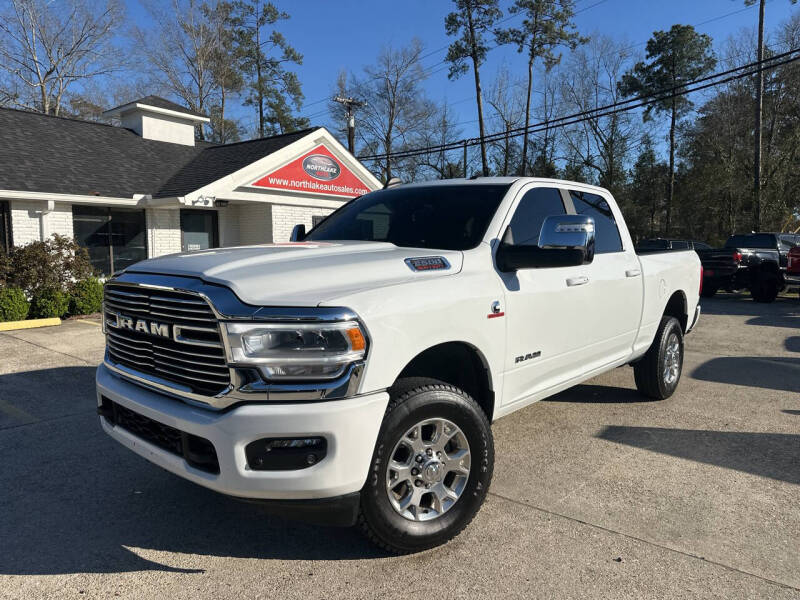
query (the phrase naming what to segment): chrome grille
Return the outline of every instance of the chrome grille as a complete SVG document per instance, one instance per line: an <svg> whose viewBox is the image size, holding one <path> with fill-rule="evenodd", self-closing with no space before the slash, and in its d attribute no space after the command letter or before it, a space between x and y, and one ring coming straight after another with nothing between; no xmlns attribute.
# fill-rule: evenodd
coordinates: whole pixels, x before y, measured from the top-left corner
<svg viewBox="0 0 800 600"><path fill-rule="evenodd" d="M180 385L195 393L213 396L227 388L230 383L230 376L216 318L209 305L202 297L189 293L110 283L105 286L104 299L104 315L108 356L114 362L139 372L151 375Z"/></svg>

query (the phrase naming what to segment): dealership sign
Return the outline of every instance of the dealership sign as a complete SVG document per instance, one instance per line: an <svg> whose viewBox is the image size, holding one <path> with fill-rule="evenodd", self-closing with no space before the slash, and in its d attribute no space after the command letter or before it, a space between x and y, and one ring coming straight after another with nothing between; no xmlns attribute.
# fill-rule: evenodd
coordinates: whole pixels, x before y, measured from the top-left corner
<svg viewBox="0 0 800 600"><path fill-rule="evenodd" d="M270 173L261 177L250 185L255 187L294 191L309 192L346 197L353 197L368 193L370 190L366 183L344 165L323 145L319 145L312 150Z"/></svg>

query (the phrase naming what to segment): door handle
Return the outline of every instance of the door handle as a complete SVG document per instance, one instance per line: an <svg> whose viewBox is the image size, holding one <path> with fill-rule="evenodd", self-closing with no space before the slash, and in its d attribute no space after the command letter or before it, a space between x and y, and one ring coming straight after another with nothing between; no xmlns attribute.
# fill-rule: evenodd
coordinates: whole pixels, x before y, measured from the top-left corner
<svg viewBox="0 0 800 600"><path fill-rule="evenodd" d="M566 280L567 286L571 287L576 286L587 284L589 282L589 278L586 276L577 276L579 277L567 278Z"/></svg>
<svg viewBox="0 0 800 600"><path fill-rule="evenodd" d="M637 277L641 275L641 270L639 269L633 269L625 271L626 277Z"/></svg>

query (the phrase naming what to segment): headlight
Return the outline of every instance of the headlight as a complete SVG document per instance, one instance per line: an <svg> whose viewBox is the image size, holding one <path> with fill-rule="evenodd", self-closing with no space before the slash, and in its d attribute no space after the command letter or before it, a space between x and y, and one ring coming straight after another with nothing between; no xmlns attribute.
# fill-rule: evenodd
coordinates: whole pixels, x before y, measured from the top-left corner
<svg viewBox="0 0 800 600"><path fill-rule="evenodd" d="M225 324L232 362L257 366L268 379L332 379L340 375L348 364L363 358L366 353L366 338L358 324L354 322L324 323L259 323L229 322Z"/></svg>

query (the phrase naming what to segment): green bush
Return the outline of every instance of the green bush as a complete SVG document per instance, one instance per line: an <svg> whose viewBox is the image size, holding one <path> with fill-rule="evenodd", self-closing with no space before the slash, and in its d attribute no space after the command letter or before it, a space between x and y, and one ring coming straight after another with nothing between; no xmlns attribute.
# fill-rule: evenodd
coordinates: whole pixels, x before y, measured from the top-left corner
<svg viewBox="0 0 800 600"><path fill-rule="evenodd" d="M73 315L85 315L100 312L103 299L103 284L96 278L92 277L77 282L73 287L69 305L69 312Z"/></svg>
<svg viewBox="0 0 800 600"><path fill-rule="evenodd" d="M5 321L14 321L23 320L27 317L30 306L23 291L19 288L13 287L4 287L0 289L0 322Z"/></svg>
<svg viewBox="0 0 800 600"><path fill-rule="evenodd" d="M70 289L74 282L83 280L93 275L93 270L89 261L87 249L79 247L71 238L55 234L49 239L43 242L36 241L20 247L14 247L6 258L0 261L0 276L4 276L6 285L22 288L29 296L35 296L39 291L56 289L66 291Z"/></svg>
<svg viewBox="0 0 800 600"><path fill-rule="evenodd" d="M60 317L64 315L68 312L69 304L69 296L59 289L51 288L49 289L41 289L34 294L31 302L30 313L30 318L45 318Z"/></svg>

